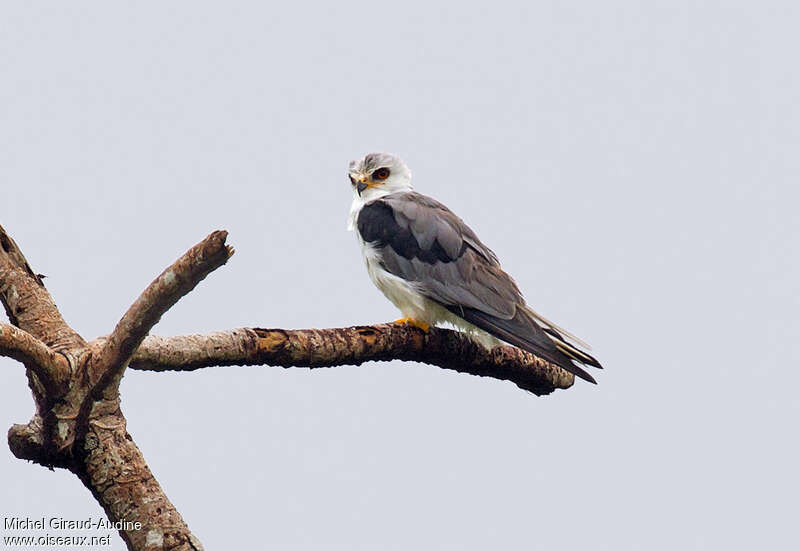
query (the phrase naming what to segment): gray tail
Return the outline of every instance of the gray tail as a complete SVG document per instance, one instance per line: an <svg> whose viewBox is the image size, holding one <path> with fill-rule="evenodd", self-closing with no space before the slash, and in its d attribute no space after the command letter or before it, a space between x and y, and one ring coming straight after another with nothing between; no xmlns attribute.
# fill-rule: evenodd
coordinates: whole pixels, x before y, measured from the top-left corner
<svg viewBox="0 0 800 551"><path fill-rule="evenodd" d="M543 328L537 324L534 318L523 307L518 307L513 319L504 319L496 317L476 309L453 306L446 306L450 311L481 329L502 340L540 357L593 384L597 384L595 379L577 363L602 369L600 363L592 356L569 343L556 329L551 327Z"/></svg>

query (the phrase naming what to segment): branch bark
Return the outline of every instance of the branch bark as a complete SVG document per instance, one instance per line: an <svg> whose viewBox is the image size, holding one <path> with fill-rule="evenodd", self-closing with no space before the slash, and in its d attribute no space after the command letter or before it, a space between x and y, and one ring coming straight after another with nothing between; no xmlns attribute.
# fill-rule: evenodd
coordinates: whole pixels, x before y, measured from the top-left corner
<svg viewBox="0 0 800 551"><path fill-rule="evenodd" d="M390 361L395 359L424 363L464 373L511 381L519 387L539 395L549 394L555 390L568 388L575 382L572 374L531 354L511 346L497 347L490 351L475 343L460 332L433 327L427 334L415 327L396 323L343 328L299 330L244 328L203 335L169 337L147 336L132 358L130 369L156 371L189 371L212 366L241 365L262 365L317 368L361 364L368 361Z"/></svg>

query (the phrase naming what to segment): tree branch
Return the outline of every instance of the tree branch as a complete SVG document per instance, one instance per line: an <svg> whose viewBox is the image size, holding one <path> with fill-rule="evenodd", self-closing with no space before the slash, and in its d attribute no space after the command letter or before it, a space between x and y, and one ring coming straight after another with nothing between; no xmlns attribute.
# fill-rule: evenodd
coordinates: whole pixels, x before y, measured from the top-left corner
<svg viewBox="0 0 800 551"><path fill-rule="evenodd" d="M86 343L79 334L70 328L63 319L50 295L43 285L41 277L35 274L17 245L0 225L0 299L12 324L29 333L56 351L69 351L84 347Z"/></svg>
<svg viewBox="0 0 800 551"><path fill-rule="evenodd" d="M170 370L187 371L218 365L272 365L286 367L328 367L344 365L358 365L367 361L389 361L395 359L425 363L469 374L511 381L521 388L539 395L549 394L556 389L570 388L574 381L574 376L556 366L517 348L509 346L497 347L490 351L475 343L462 333L433 327L429 333L408 325L393 323L345 328L296 330L245 328L208 334L164 338L155 336L146 337L132 359L130 369L160 371Z"/></svg>
<svg viewBox="0 0 800 551"><path fill-rule="evenodd" d="M91 383L97 383L96 393L109 385L116 387L133 353L150 330L159 320L161 316L181 298L189 292L212 271L226 263L233 253L233 248L225 245L227 231L215 231L189 250L156 278L143 292L123 316L103 346L98 356L93 359L89 372Z"/></svg>
<svg viewBox="0 0 800 551"><path fill-rule="evenodd" d="M25 331L11 325L0 324L0 356L10 357L19 361L34 372L47 391L58 396L63 392L70 377L70 364L64 355L55 352L42 342Z"/></svg>

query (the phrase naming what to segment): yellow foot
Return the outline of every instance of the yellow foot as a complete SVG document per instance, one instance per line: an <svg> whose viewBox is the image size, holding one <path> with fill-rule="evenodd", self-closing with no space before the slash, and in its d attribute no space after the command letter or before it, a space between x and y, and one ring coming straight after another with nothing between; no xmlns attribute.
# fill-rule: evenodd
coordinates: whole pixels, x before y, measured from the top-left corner
<svg viewBox="0 0 800 551"><path fill-rule="evenodd" d="M396 320L394 323L410 325L422 329L425 333L429 333L430 325L420 320L415 320L411 318L406 317L401 319Z"/></svg>

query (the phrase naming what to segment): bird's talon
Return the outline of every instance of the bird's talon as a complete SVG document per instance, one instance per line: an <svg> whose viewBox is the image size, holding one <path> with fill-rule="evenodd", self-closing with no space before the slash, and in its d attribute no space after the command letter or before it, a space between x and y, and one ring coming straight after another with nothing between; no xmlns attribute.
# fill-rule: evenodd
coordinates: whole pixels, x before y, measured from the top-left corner
<svg viewBox="0 0 800 551"><path fill-rule="evenodd" d="M407 318L402 318L395 321L394 323L400 324L411 325L418 328L422 330L426 333L428 333L430 329L430 324L420 320L415 320L411 318L405 317Z"/></svg>

